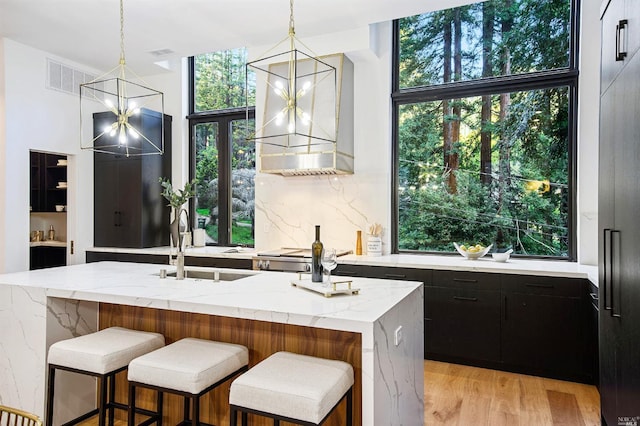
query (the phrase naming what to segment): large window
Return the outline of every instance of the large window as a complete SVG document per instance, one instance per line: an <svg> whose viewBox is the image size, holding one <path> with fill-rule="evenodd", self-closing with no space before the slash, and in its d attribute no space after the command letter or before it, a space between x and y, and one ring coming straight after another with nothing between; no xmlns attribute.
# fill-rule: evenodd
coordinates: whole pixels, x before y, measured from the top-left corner
<svg viewBox="0 0 640 426"><path fill-rule="evenodd" d="M195 226L206 228L207 244L254 246L254 212L255 144L246 141L247 131L253 132L253 112L247 118L245 88L246 84L245 73L246 54L244 49L235 49L196 56L190 59L191 112L189 116L191 147L190 176L197 179L197 192L192 210ZM249 100L252 104L256 95L250 82Z"/></svg>
<svg viewBox="0 0 640 426"><path fill-rule="evenodd" d="M393 232L397 251L453 252L453 243L495 245L522 255L574 258L575 242L573 225L577 70L576 66L577 0L490 0L485 2L401 19L395 22L394 107L394 169L395 189L394 210L397 214Z"/></svg>

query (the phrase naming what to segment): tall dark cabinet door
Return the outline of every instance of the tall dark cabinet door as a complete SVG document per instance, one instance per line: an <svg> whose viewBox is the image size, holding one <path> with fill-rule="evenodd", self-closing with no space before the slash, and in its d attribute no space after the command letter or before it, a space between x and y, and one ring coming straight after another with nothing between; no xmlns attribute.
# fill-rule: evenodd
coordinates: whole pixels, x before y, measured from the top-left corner
<svg viewBox="0 0 640 426"><path fill-rule="evenodd" d="M94 153L94 245L100 247L113 247L142 248L169 245L169 217L170 211L161 195L160 177L171 177L171 116L165 116L163 121L159 113L145 110L136 120L135 125L140 127L145 136L159 145L163 131L165 139L165 152L163 156L157 155L129 156L100 153ZM94 114L94 136L100 135L105 125L113 121L113 113L106 112ZM111 145L111 141L102 141L108 136L102 136L95 142ZM164 130L162 126L164 120Z"/></svg>
<svg viewBox="0 0 640 426"><path fill-rule="evenodd" d="M617 355L618 377L617 408L618 416L640 417L640 244L640 164L640 126L637 122L640 118L640 55L636 54L629 61L617 79L615 84L624 90L619 99L625 107L624 115L626 119L619 129L618 140L622 142L620 148L616 150L615 185L615 204L614 219L616 232L612 233L612 259L613 263L610 301L612 311L605 311L605 316L611 313L610 319L615 327L619 328L617 343L619 350Z"/></svg>
<svg viewBox="0 0 640 426"><path fill-rule="evenodd" d="M104 158L108 154L100 154L103 158L100 159L97 153L94 165L94 245L104 247L115 247L119 238L117 231L119 202L118 195L119 192L117 179L118 173L118 169L116 161L112 158Z"/></svg>
<svg viewBox="0 0 640 426"><path fill-rule="evenodd" d="M602 54L599 171L599 303L600 387L602 418L609 425L616 425L625 419L640 419L640 310L640 226L637 219L640 209L640 57L637 52L640 41L640 6L637 0L611 0L602 19Z"/></svg>

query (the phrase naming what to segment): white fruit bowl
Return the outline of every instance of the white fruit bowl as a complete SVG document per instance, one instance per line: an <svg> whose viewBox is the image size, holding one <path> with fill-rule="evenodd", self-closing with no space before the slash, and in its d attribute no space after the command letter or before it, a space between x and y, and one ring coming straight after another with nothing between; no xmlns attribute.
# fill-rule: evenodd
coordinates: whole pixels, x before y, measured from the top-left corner
<svg viewBox="0 0 640 426"><path fill-rule="evenodd" d="M492 245L485 247L480 251L476 252L469 252L465 250L462 250L460 246L456 243L455 242L453 243L456 249L461 255L467 259L474 260L482 257L486 255L490 250L492 246Z"/></svg>

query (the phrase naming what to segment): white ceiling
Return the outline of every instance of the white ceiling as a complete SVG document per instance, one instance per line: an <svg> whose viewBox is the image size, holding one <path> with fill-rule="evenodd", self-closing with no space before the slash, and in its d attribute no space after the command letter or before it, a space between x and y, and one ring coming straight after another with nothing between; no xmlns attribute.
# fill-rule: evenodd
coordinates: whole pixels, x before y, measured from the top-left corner
<svg viewBox="0 0 640 426"><path fill-rule="evenodd" d="M273 46L287 36L289 16L289 2L285 0L124 0L126 64L137 73L143 75L160 73L163 69L153 63L161 61L175 61L182 57L229 48L248 46ZM105 72L118 64L120 44L119 27L119 0L0 0L0 36L34 47ZM473 0L297 0L294 5L296 35L301 39L364 27L370 24L471 2ZM158 57L149 52L167 49L172 52Z"/></svg>

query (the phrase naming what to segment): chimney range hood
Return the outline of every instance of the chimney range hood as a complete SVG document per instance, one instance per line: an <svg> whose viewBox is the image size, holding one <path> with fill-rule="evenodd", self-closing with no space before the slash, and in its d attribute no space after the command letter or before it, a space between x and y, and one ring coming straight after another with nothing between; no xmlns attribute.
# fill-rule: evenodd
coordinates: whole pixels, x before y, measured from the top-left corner
<svg viewBox="0 0 640 426"><path fill-rule="evenodd" d="M311 58L296 50L296 69L290 69L288 62L274 62L274 56L267 65L249 63L256 73L256 132L254 140L259 146L259 172L295 176L352 174L354 169L353 114L353 64L343 53ZM291 100L287 93L295 93L295 99ZM263 105L262 111L257 105Z"/></svg>

